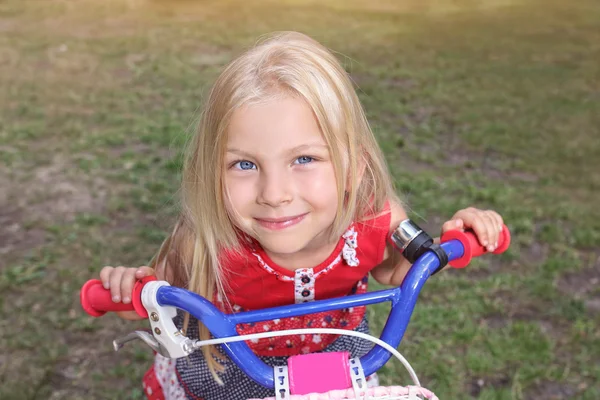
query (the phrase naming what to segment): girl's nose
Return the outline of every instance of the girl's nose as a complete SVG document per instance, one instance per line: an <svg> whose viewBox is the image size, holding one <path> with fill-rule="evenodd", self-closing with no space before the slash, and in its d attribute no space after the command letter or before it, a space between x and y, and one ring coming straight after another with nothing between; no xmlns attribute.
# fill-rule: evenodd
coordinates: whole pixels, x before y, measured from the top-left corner
<svg viewBox="0 0 600 400"><path fill-rule="evenodd" d="M272 171L274 172L262 173L260 188L258 195L258 203L276 207L291 202L293 197L291 187L292 186L291 177L288 177L285 173Z"/></svg>

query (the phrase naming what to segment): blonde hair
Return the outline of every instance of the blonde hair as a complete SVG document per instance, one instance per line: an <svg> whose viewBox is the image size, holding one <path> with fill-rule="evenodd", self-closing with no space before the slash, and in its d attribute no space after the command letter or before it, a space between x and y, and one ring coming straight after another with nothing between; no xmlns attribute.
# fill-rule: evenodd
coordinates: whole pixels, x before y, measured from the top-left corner
<svg viewBox="0 0 600 400"><path fill-rule="evenodd" d="M336 177L338 193L338 204L336 217L330 230L331 238L339 238L353 221L368 219L382 210L386 200L397 200L384 159L348 75L337 59L328 49L304 34L293 32L285 32L272 35L231 62L218 77L208 96L197 133L189 145L183 171L182 194L182 212L173 232L163 244L152 265L166 264L173 284L184 287L213 301L215 290L224 295L223 272L217 262L222 249L239 249L238 236L227 207L223 175L228 126L235 111L243 106L271 100L280 96L292 96L303 100L311 107L330 152ZM220 380L214 371L223 369L210 354L218 354L213 350L203 352L215 379ZM201 326L201 338L209 337L207 330ZM186 315L185 328L190 319Z"/></svg>

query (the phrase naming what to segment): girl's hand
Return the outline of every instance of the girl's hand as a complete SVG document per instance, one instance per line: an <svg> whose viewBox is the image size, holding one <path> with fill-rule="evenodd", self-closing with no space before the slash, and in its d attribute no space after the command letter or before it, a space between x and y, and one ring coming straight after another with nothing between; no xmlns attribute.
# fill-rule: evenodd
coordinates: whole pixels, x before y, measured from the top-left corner
<svg viewBox="0 0 600 400"><path fill-rule="evenodd" d="M471 207L459 211L448 221L443 224L442 229L442 234L449 230L457 229L462 230L470 229L473 230L480 244L486 248L488 252L494 251L498 246L498 239L503 228L504 223L502 218L499 214L492 210L481 210Z"/></svg>
<svg viewBox="0 0 600 400"><path fill-rule="evenodd" d="M122 266L117 267L107 266L100 271L100 279L105 289L110 289L112 301L116 303L122 302L126 304L130 303L134 285L136 281L147 276L151 276L155 274L154 269L144 266L137 268L126 268ZM122 318L130 320L140 319L137 313L133 311L126 311L116 313Z"/></svg>

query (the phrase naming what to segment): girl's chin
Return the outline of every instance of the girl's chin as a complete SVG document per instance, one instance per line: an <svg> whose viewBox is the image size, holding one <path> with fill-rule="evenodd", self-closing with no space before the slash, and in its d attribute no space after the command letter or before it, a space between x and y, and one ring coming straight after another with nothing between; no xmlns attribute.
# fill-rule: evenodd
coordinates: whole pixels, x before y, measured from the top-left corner
<svg viewBox="0 0 600 400"><path fill-rule="evenodd" d="M289 243L292 241L279 241L275 242L271 241L259 240L263 249L269 254L275 254L285 256L289 256L299 252L304 248L298 243Z"/></svg>

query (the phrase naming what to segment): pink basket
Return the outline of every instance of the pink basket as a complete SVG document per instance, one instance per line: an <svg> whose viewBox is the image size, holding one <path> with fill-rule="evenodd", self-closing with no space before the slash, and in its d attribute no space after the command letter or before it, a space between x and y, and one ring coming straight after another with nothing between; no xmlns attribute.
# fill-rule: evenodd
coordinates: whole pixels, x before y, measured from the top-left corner
<svg viewBox="0 0 600 400"><path fill-rule="evenodd" d="M414 395L419 395L426 399L435 400L439 400L435 394L424 388L413 386L401 387L403 386L394 386L386 387L378 386L380 387L369 388L364 396L356 397L353 389L339 390L335 390L324 393L315 393L303 395L291 395L289 400L343 400L350 399L373 400L400 400L419 399ZM274 397L262 399L248 399L251 400L278 400Z"/></svg>

